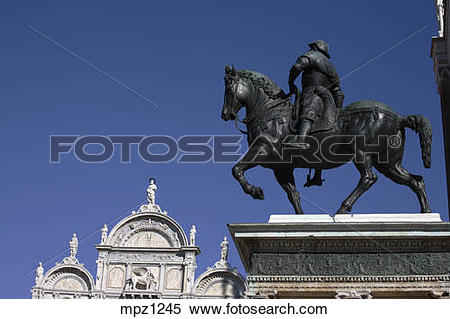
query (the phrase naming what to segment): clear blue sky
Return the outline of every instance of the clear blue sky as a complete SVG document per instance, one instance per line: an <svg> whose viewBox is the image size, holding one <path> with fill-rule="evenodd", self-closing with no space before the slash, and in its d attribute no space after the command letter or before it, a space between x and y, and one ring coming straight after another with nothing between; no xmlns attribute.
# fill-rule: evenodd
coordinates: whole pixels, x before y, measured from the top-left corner
<svg viewBox="0 0 450 319"><path fill-rule="evenodd" d="M230 172L232 164L176 164L150 164L140 159L134 147L131 164L121 164L117 155L105 164L83 164L71 154L63 156L60 164L49 164L49 134L151 135L166 134L175 138L188 134L236 134L233 124L220 119L224 88L223 79L225 63L265 73L286 89L289 67L313 39L325 39L330 43L332 59L340 75L344 75L427 24L426 29L342 81L346 104L361 99L374 99L388 104L401 114L421 113L431 120L434 130L432 169L426 171L422 166L417 135L408 130L404 165L413 172L424 175L432 208L447 218L447 205L440 106L430 56L431 37L437 34L434 1L330 1L199 1L2 1L0 12L0 34L2 41L0 60L1 143L3 150L0 160L0 202L1 298L28 298L35 274L25 275L35 269L37 261L45 261L66 247L73 231L82 238L144 198L148 176L158 179L158 203L188 231L192 223L197 225L197 239L203 253L198 257L198 275L219 258L219 246L223 236L228 234L226 223L266 222L271 213L293 213L284 193L276 183L271 171L259 168L248 172L248 179L265 189L266 201L256 201L243 194ZM379 176L379 182L354 205L354 212L416 212L419 208L415 195L408 189ZM301 194L333 213L357 183L358 174L353 165L347 165L324 173L325 183L322 188L300 189ZM159 109L147 103L30 30L25 25L31 25L159 105ZM98 233L79 244L79 259L95 275L97 253L93 246L101 237ZM229 260L242 271L240 260L233 245ZM302 186L307 170L296 170L297 183ZM315 207L303 201L307 213L320 213ZM47 270L63 256L44 265Z"/></svg>

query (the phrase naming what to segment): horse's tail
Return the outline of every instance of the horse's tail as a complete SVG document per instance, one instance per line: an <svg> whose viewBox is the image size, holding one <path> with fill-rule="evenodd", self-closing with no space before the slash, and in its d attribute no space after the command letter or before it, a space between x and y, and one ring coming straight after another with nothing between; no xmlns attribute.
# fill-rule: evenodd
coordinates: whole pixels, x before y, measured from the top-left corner
<svg viewBox="0 0 450 319"><path fill-rule="evenodd" d="M409 115L401 118L400 124L400 128L408 127L414 131L419 134L422 156L423 164L425 168L431 168L431 155L432 133L432 127L430 121L422 115Z"/></svg>

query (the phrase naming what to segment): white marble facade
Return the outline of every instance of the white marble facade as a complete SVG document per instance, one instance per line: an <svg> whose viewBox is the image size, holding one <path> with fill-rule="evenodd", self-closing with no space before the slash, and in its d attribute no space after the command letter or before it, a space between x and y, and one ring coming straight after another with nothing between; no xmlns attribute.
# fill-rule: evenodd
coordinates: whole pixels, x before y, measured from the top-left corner
<svg viewBox="0 0 450 319"><path fill-rule="evenodd" d="M142 206L138 211L134 211L113 227L109 233L106 224L101 229L100 245L95 245L98 251L97 268L95 279L76 257L78 249L78 240L75 234L70 242L70 255L45 273L40 262L36 270L36 284L32 289L32 298L198 298L210 297L217 298L243 298L247 284L243 276L230 266L227 260L228 250L228 243L225 238L221 245L220 259L213 267L195 279L196 259L201 250L195 244L195 226L191 229L189 239L179 224L155 203L156 184L152 178L149 187L152 193L148 196L148 204Z"/></svg>
<svg viewBox="0 0 450 319"><path fill-rule="evenodd" d="M436 14L438 22L438 36L432 38L431 57L434 62L434 71L437 84L438 92L441 96L444 94L450 80L450 32L449 34L450 26L450 15L447 13L450 12L450 0L435 0L436 8Z"/></svg>

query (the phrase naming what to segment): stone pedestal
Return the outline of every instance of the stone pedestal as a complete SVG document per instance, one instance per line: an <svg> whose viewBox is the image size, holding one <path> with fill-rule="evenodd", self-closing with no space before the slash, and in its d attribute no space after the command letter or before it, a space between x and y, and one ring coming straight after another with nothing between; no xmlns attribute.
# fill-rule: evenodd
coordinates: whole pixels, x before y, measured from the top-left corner
<svg viewBox="0 0 450 319"><path fill-rule="evenodd" d="M448 297L450 290L450 223L442 223L438 214L361 214L359 215L345 215L334 218L324 215L272 215L268 223L258 224L232 224L228 226L247 273L249 298L435 298Z"/></svg>

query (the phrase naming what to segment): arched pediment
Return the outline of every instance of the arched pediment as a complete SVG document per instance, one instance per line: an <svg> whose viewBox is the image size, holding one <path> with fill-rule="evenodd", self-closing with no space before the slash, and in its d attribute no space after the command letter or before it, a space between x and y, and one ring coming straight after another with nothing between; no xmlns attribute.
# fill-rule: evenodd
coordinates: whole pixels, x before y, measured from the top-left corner
<svg viewBox="0 0 450 319"><path fill-rule="evenodd" d="M66 291L87 292L91 292L94 285L94 281L90 273L83 267L79 265L58 265L48 271L45 275L43 281L43 285L44 289L51 290Z"/></svg>
<svg viewBox="0 0 450 319"><path fill-rule="evenodd" d="M129 247L144 247L151 248L149 247L168 248L175 247L179 246L179 242L174 238L170 238L172 237L163 232L158 232L157 230L150 228L142 227L128 234L120 246Z"/></svg>
<svg viewBox="0 0 450 319"><path fill-rule="evenodd" d="M65 275L67 276L63 276L56 281L53 287L53 289L58 290L67 290L72 291L87 292L88 290L86 286L84 281L80 278L76 276L70 275Z"/></svg>
<svg viewBox="0 0 450 319"><path fill-rule="evenodd" d="M212 297L218 297L241 298L247 289L247 284L244 278L234 270L230 269L213 269L204 273L197 279L194 290L195 294L199 296Z"/></svg>
<svg viewBox="0 0 450 319"><path fill-rule="evenodd" d="M187 245L187 239L184 232L178 223L168 216L157 213L137 213L124 219L113 228L106 241L106 245L121 247L169 248L177 248Z"/></svg>

